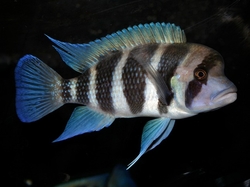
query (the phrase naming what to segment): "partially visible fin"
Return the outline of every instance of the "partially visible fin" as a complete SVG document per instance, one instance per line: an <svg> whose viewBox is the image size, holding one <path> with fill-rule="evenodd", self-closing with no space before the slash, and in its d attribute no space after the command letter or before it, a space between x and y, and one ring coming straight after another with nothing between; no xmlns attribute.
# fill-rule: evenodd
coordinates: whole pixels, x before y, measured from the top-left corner
<svg viewBox="0 0 250 187"><path fill-rule="evenodd" d="M136 185L134 181L132 179L128 171L127 171L125 166L121 165L117 165L113 170L109 178L108 185L107 183L106 187L136 187Z"/></svg>
<svg viewBox="0 0 250 187"><path fill-rule="evenodd" d="M136 187L136 185L134 181L132 179L129 173L124 166L120 165L116 165L113 170L111 174L107 173L91 177L77 179L64 183L54 186L56 187Z"/></svg>
<svg viewBox="0 0 250 187"><path fill-rule="evenodd" d="M26 55L20 59L16 67L15 71L16 93L16 110L18 116L22 122L30 122L35 121L50 113L58 108L63 105L63 103L60 98L60 95L58 95L59 90L57 90L58 86L62 80L61 76L43 62L37 58L31 55Z"/></svg>
<svg viewBox="0 0 250 187"><path fill-rule="evenodd" d="M98 131L105 127L107 127L112 124L112 123L115 119L113 116L106 114L99 113L93 110L86 106L81 106L76 108L75 108L67 124L63 133L55 140L52 142L56 142L64 140L72 137L78 135L85 133L94 131Z"/></svg>
<svg viewBox="0 0 250 187"><path fill-rule="evenodd" d="M71 180L68 182L64 182L53 187L105 187L107 186L107 182L109 178L110 174L106 173L104 174L103 174L91 177L83 178L72 180Z"/></svg>
<svg viewBox="0 0 250 187"><path fill-rule="evenodd" d="M54 47L59 53L64 61L68 65L77 72L82 73L87 69L97 63L99 58L107 54L111 51L118 50L135 47L141 45L155 43L185 43L186 39L184 31L180 27L173 24L167 23L151 23L149 24L140 24L137 26L129 27L127 28L102 38L94 41L87 44L72 44L56 40L46 35L56 46Z"/></svg>
<svg viewBox="0 0 250 187"><path fill-rule="evenodd" d="M143 130L142 138L141 143L141 149L139 155L129 164L127 169L128 169L134 165L139 159L143 154L150 150L154 148L161 143L164 139L168 137L168 136L172 130L175 122L176 121L168 118L156 118L158 119L151 120L146 124Z"/></svg>

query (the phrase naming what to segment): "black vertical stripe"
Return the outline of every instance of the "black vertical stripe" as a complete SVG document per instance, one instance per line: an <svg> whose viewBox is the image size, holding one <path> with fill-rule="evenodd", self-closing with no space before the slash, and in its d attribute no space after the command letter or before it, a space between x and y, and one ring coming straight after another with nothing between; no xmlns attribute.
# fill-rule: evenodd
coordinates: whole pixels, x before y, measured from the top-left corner
<svg viewBox="0 0 250 187"><path fill-rule="evenodd" d="M196 67L198 67L205 68L207 71L208 73L209 71L212 67L216 66L218 62L222 62L223 60L220 54L213 50L211 50L211 51L207 56L206 55L202 61L203 62Z"/></svg>
<svg viewBox="0 0 250 187"><path fill-rule="evenodd" d="M185 92L185 103L186 107L190 107L194 98L198 95L202 88L202 84L206 84L207 83L207 79L201 81L199 80L194 78L193 80L189 82L187 89ZM212 50L211 51L208 55L207 54L204 58L201 63L197 65L197 68L201 68L205 70L208 74L211 68L215 66L218 62L222 62L223 60L219 53L216 52Z"/></svg>
<svg viewBox="0 0 250 187"><path fill-rule="evenodd" d="M69 79L65 79L64 81L63 79L62 86L62 94L63 102L66 103L70 102L72 98L71 94L70 93L71 89L70 84L71 86L71 81Z"/></svg>
<svg viewBox="0 0 250 187"><path fill-rule="evenodd" d="M122 56L122 52L118 51L114 51L110 55L103 59L97 64L96 69L96 77L95 81L96 85L96 98L101 109L106 112L113 113L114 111L113 103L111 94L112 88L112 80L114 71Z"/></svg>
<svg viewBox="0 0 250 187"><path fill-rule="evenodd" d="M89 69L82 74L82 75L77 78L76 86L76 90L77 102L82 104L87 105L89 102L88 93L89 91L90 71Z"/></svg>
<svg viewBox="0 0 250 187"><path fill-rule="evenodd" d="M187 90L185 92L185 103L186 107L190 107L190 104L191 106L193 100L198 94L201 90L202 86L202 83L199 81L195 79L191 81L190 81L188 85Z"/></svg>
<svg viewBox="0 0 250 187"><path fill-rule="evenodd" d="M132 113L135 114L139 113L143 110L143 106L145 102L145 98L144 93L146 85L145 78L146 80L146 72L143 67L142 64L146 63L150 63L150 60L154 54L155 50L157 49L159 45L157 44L149 44L151 45L146 45L137 47L132 50L129 55L126 62L125 66L123 67L122 74L122 79L124 87L124 95Z"/></svg>
<svg viewBox="0 0 250 187"><path fill-rule="evenodd" d="M170 91L171 91L171 88L170 81L175 72L177 67L183 60L188 53L189 51L188 45L184 44L171 44L167 46L161 57L160 61L158 65L158 71L163 78L167 85ZM158 106L160 113L167 113L167 106L162 104L159 100ZM173 94L166 98L168 103L170 103L171 102L173 98Z"/></svg>
<svg viewBox="0 0 250 187"><path fill-rule="evenodd" d="M127 61L123 69L122 73L122 77L124 88L123 92L127 102L130 108L130 111L134 114L139 113L142 111L145 100L144 92L146 84L145 79L146 73L141 64L137 62L134 58L130 57L128 57Z"/></svg>

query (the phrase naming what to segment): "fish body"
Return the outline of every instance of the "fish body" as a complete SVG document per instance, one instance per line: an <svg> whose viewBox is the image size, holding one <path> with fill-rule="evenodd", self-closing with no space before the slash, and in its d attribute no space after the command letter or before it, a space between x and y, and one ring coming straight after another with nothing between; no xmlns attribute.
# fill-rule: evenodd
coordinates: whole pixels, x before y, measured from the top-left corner
<svg viewBox="0 0 250 187"><path fill-rule="evenodd" d="M174 125L175 120L188 117L222 107L235 101L237 96L235 85L224 76L224 63L220 53L208 47L199 44L187 43L184 31L173 24L155 23L131 27L86 44L73 44L62 42L48 37L55 45L54 47L59 53L66 64L81 74L77 77L70 79L64 79L57 73L40 60L32 55L27 55L20 59L15 70L16 88L16 104L17 114L22 122L31 122L37 120L67 103L76 103L84 105L76 108L68 122L64 131L55 141L60 141L86 132L97 131L112 124L116 118L127 118L143 116L157 117L145 125L142 136L141 149L139 154L129 166L130 167L147 151L152 149L168 136Z"/></svg>
<svg viewBox="0 0 250 187"><path fill-rule="evenodd" d="M95 176L84 178L77 179L66 182L55 186L56 187L135 187L137 186L131 177L129 173L123 165L116 165L113 169L111 173L107 173Z"/></svg>

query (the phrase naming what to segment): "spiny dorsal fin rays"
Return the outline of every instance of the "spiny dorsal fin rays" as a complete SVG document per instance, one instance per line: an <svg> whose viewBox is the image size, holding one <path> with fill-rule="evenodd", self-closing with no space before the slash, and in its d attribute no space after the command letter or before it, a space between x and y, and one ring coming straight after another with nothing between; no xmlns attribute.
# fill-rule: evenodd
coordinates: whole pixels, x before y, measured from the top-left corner
<svg viewBox="0 0 250 187"><path fill-rule="evenodd" d="M107 54L112 51L119 50L127 49L137 46L145 44L156 43L186 43L186 38L184 32L180 27L173 24L167 23L152 23L148 24L141 25L130 27L127 28L102 38L94 41L87 44L72 44L56 40L46 35L56 46L54 47L59 53L66 64L76 71L82 73L87 69L92 66L96 64L101 57Z"/></svg>
<svg viewBox="0 0 250 187"><path fill-rule="evenodd" d="M154 34L154 38L156 39L156 43L163 43L168 40L165 40L166 38L165 39L163 31L161 25L162 24L156 23L156 26L154 30L152 30ZM168 43L170 43L169 40ZM151 27L152 29L152 26Z"/></svg>

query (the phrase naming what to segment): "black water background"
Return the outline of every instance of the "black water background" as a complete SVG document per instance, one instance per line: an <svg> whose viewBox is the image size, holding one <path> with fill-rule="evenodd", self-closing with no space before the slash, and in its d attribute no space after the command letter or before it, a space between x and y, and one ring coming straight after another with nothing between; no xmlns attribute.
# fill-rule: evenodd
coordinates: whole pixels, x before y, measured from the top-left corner
<svg viewBox="0 0 250 187"><path fill-rule="evenodd" d="M155 149L144 155L130 170L131 176L139 186L179 185L177 181L183 181L184 185L191 184L199 186L216 186L216 179L232 174L248 173L250 164L250 135L249 109L250 101L249 97L250 73L250 42L249 31L250 18L248 1L240 1L231 7L227 8L232 1L185 0L165 1L151 1L99 0L95 1L85 0L57 1L37 0L9 1L0 2L0 83L1 87L0 94L1 111L0 116L0 141L1 167L3 180L0 181L8 186L24 186L27 179L33 180L33 186L51 186L63 180L65 173L76 177L89 176L111 171L114 166L118 163L126 165L139 153L141 131L148 118L122 119L116 120L112 126L101 131L80 136L58 143L51 143L63 130L67 121L76 105L67 105L38 121L30 124L24 124L20 122L15 113L15 95L14 68L19 58L26 54L33 54L41 59L67 79L79 75L65 65L44 34L60 40L75 43L85 43L132 25L151 22L170 22L175 23L185 29L188 41L203 44L213 48L220 52L224 58L226 67L225 72L229 79L233 81L238 88L238 98L235 103L216 111L177 121L174 129L170 136ZM183 173L194 173L194 179L182 179ZM214 15L207 22L198 23Z"/></svg>

